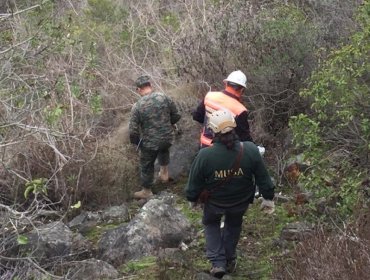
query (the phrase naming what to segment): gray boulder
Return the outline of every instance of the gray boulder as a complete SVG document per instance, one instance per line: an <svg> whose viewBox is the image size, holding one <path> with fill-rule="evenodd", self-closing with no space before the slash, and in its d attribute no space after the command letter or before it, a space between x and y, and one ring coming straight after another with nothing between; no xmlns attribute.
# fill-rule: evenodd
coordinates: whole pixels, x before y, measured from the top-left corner
<svg viewBox="0 0 370 280"><path fill-rule="evenodd" d="M310 224L303 222L294 222L296 223L291 223L285 226L282 231L281 234L280 238L283 240L290 241L301 241L307 238L312 236L314 233L314 227Z"/></svg>
<svg viewBox="0 0 370 280"><path fill-rule="evenodd" d="M83 212L75 217L68 223L68 227L72 229L72 230L76 230L82 234L86 234L95 228L99 225L105 223L120 223L125 222L129 220L129 211L127 206L123 204L118 206L112 206L102 211L98 212L89 212L91 211Z"/></svg>
<svg viewBox="0 0 370 280"><path fill-rule="evenodd" d="M20 245L20 252L27 253L27 255L35 258L40 261L48 261L51 259L55 259L59 257L66 257L73 254L76 258L79 254L85 256L90 252L90 245L81 234L74 234L66 225L61 222L53 222L41 226L24 235L28 238L28 244Z"/></svg>
<svg viewBox="0 0 370 280"><path fill-rule="evenodd" d="M161 248L175 248L179 247L180 243L189 239L191 235L191 224L183 214L173 206L174 200L174 196L169 194L163 194L150 200L144 205L140 211L128 224L109 231L105 233L99 243L99 250L101 259L105 260L115 265L119 265L130 260L139 259L144 256L153 255Z"/></svg>
<svg viewBox="0 0 370 280"><path fill-rule="evenodd" d="M127 206L123 204L123 205L116 206L112 206L107 209L104 210L101 215L104 222L108 223L112 223L115 222L120 223L125 222L129 220L129 210Z"/></svg>
<svg viewBox="0 0 370 280"><path fill-rule="evenodd" d="M77 216L72 219L68 224L68 227L73 230L76 230L82 234L85 234L93 229L99 224L102 222L102 218L101 218L100 214L91 212L87 211L89 212L83 212Z"/></svg>
<svg viewBox="0 0 370 280"><path fill-rule="evenodd" d="M111 265L105 262L106 261L98 260L93 258L78 262L74 262L72 267L70 269L67 278L73 280L80 280L101 279L117 279L119 275L118 271Z"/></svg>

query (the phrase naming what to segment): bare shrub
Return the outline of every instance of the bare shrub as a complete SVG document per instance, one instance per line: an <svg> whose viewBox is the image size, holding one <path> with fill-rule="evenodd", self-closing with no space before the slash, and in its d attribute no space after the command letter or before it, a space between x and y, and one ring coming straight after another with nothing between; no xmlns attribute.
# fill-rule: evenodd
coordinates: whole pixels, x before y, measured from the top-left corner
<svg viewBox="0 0 370 280"><path fill-rule="evenodd" d="M357 28L357 24L354 18L354 14L359 5L363 4L362 0L343 1L339 0L308 0L310 1L302 0L295 0L297 6L303 9L307 14L316 24L320 31L316 42L321 46L329 49L337 45L338 41L347 40L348 36Z"/></svg>
<svg viewBox="0 0 370 280"><path fill-rule="evenodd" d="M121 70L123 61L110 56L112 50L103 43L105 38L97 33L87 33L78 44L74 35L82 30L79 25L71 26L63 15L52 9L52 4L46 3L42 10L38 5L13 17L4 17L8 27L0 34L10 36L12 40L19 40L19 44L1 51L5 62L1 75L1 127L2 171L4 175L1 188L3 193L9 194L5 199L17 198L21 203L24 199L23 194L27 183L39 178L46 178L49 198L65 207L82 198L78 195L89 193L94 187L90 180L82 179L88 177L86 166L91 167L95 156L100 156L96 161L110 167L109 158L102 159L101 149L105 149L99 139L105 136L122 120L136 98L131 86L125 86L132 83L121 79L132 69ZM107 172L100 173L102 181L111 182L113 175ZM107 58L99 67L98 55ZM113 167L121 161L114 157ZM44 24L37 24L40 19ZM65 8L71 6L66 2ZM104 179L106 173L109 177ZM90 43L90 48L86 48Z"/></svg>
<svg viewBox="0 0 370 280"><path fill-rule="evenodd" d="M49 188L55 192L55 200L63 199L65 206L78 197L75 189L88 191L80 193L91 193L91 183L88 179L86 165L94 163L94 155L99 155L99 162L109 163L100 156L100 150L110 153L101 140L114 133L117 128L124 128L128 113L138 97L133 86L134 80L138 75L148 74L152 77L156 87L177 97L185 113L209 89L222 88L222 79L232 70L239 68L247 73L249 85L246 101L254 122L256 138L263 141L285 125L287 118L305 105L297 97L297 89L316 63L312 48L316 46L317 31L303 14L304 3L300 3L301 10L292 5L278 1L198 1L194 0L178 1L127 1L119 3L111 0L93 1L65 1L38 3L33 6L22 6L24 10L0 17L5 24L1 26L1 54L5 62L0 72L1 116L2 120L1 129L3 159L2 163L7 176L5 186L19 190L27 183L38 177L45 177ZM109 176L118 179L114 173ZM31 5L32 1L22 3ZM102 181L112 182L109 178ZM116 167L117 161L111 164Z"/></svg>
<svg viewBox="0 0 370 280"><path fill-rule="evenodd" d="M52 219L63 220L64 213L55 210L56 206L43 192L35 190L29 198L28 204L21 204L16 200L17 205L10 206L0 203L0 279L4 280L17 278L22 279L57 279L61 278L47 271L47 265L39 263L32 255L33 251L27 251L27 255L20 252L20 246L28 244L28 239L25 234L31 230L35 230L46 221ZM56 261L53 259L52 263Z"/></svg>
<svg viewBox="0 0 370 280"><path fill-rule="evenodd" d="M104 205L117 205L131 198L131 194L135 187L138 187L139 181L138 159L137 152L135 152L134 148L127 145L108 145L105 143L99 147L93 160L89 162L84 166L80 180L80 188L75 190L75 195L83 201L84 201L87 207L100 208Z"/></svg>
<svg viewBox="0 0 370 280"><path fill-rule="evenodd" d="M336 279L367 279L370 272L370 245L368 241L360 239L349 230L338 234L325 232L323 229L317 231L315 236L298 244L291 256L291 261L280 268L281 272L277 274L277 279L329 279L327 280Z"/></svg>

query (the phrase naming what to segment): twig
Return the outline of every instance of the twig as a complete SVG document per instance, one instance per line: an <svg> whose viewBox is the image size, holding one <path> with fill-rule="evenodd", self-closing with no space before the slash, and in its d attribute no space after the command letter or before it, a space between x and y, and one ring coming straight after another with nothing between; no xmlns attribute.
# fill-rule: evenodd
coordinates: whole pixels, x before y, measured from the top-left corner
<svg viewBox="0 0 370 280"><path fill-rule="evenodd" d="M73 5L70 0L67 0L70 5L72 8L72 9L76 15L79 15Z"/></svg>
<svg viewBox="0 0 370 280"><path fill-rule="evenodd" d="M20 215L24 212L18 212L20 211L15 210L8 206L1 203L0 204L0 209L4 209L13 214L14 215Z"/></svg>
<svg viewBox="0 0 370 280"><path fill-rule="evenodd" d="M58 279L66 279L63 277L57 276L52 274L45 270L41 267L33 260L31 259L33 258L27 258L27 262L28 261L33 265L39 270L43 273L53 278Z"/></svg>
<svg viewBox="0 0 370 280"><path fill-rule="evenodd" d="M23 44L26 43L34 38L35 37L31 37L25 40L10 47L9 48L2 51L0 51L0 55L4 54L9 51L17 47L18 46Z"/></svg>
<svg viewBox="0 0 370 280"><path fill-rule="evenodd" d="M40 7L42 7L38 4L33 6L32 6L22 10L16 11L18 12L4 14L0 14L1 18L0 16L0 21L1 21L9 17L13 17L24 12Z"/></svg>
<svg viewBox="0 0 370 280"><path fill-rule="evenodd" d="M8 170L9 173L11 173L21 179L25 182L29 182L29 180L25 178L13 170Z"/></svg>
<svg viewBox="0 0 370 280"><path fill-rule="evenodd" d="M73 98L69 83L68 78L66 72L65 75L65 81L66 79L67 88L69 96L70 105L71 119L71 125L70 123L71 127L72 131L73 131L74 125L74 117L73 102Z"/></svg>
<svg viewBox="0 0 370 280"><path fill-rule="evenodd" d="M0 144L0 148L6 147L9 146L14 145L25 142L27 141L14 141L16 142L11 142L3 144Z"/></svg>

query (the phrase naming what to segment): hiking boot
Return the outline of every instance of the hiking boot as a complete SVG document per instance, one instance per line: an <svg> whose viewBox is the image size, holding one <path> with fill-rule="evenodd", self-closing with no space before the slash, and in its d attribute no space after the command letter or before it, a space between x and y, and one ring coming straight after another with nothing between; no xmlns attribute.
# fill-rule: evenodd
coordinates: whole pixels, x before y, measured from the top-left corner
<svg viewBox="0 0 370 280"><path fill-rule="evenodd" d="M159 180L163 183L167 183L169 180L169 172L168 165L164 166L160 166L160 170L158 174Z"/></svg>
<svg viewBox="0 0 370 280"><path fill-rule="evenodd" d="M234 273L236 269L237 263L236 259L232 260L227 261L226 268L227 273Z"/></svg>
<svg viewBox="0 0 370 280"><path fill-rule="evenodd" d="M213 276L213 277L221 279L226 273L225 268L221 267L212 267L210 271L211 276Z"/></svg>
<svg viewBox="0 0 370 280"><path fill-rule="evenodd" d="M147 199L153 196L153 194L151 190L152 189L143 188L142 190L134 193L133 197L136 199Z"/></svg>

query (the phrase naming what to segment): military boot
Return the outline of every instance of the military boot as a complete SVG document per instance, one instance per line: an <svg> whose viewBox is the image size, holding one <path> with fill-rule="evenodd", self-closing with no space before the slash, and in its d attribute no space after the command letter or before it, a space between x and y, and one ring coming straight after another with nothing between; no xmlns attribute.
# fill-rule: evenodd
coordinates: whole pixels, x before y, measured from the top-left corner
<svg viewBox="0 0 370 280"><path fill-rule="evenodd" d="M169 176L168 165L164 166L160 166L160 170L158 174L159 178L159 181L163 183L167 183L169 180Z"/></svg>
<svg viewBox="0 0 370 280"><path fill-rule="evenodd" d="M136 199L147 199L153 196L153 194L151 190L152 189L143 188L142 190L134 193L133 197Z"/></svg>

